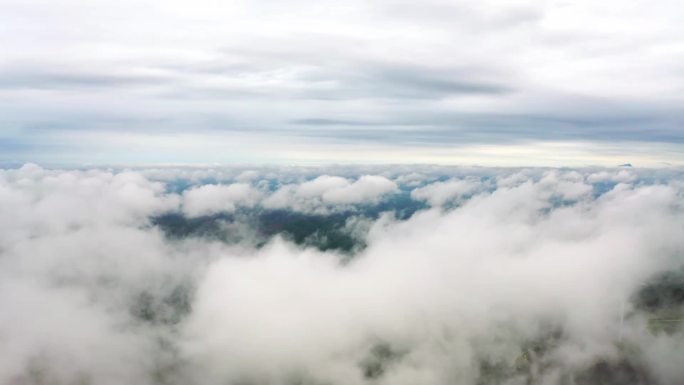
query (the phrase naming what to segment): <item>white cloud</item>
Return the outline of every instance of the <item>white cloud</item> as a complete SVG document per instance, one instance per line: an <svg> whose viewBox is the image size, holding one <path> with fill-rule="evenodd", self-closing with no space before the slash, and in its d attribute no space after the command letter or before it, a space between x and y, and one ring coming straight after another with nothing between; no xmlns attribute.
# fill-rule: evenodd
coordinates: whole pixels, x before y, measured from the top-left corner
<svg viewBox="0 0 684 385"><path fill-rule="evenodd" d="M114 173L107 171L92 170L84 171L53 171L45 170L35 165L27 165L17 170L3 171L0 180L0 194L5 197L0 202L3 211L17 214L11 215L3 215L0 221L1 238L9 238L15 236L38 235L43 233L66 232L75 229L86 228L102 223L110 223L124 225L134 225L146 222L149 216L177 208L179 201L177 196L164 194L164 184L152 182L135 172L126 172Z"/></svg>
<svg viewBox="0 0 684 385"><path fill-rule="evenodd" d="M183 212L190 217L194 217L222 212L230 213L235 211L237 206L251 207L259 200L261 193L247 184L239 183L228 185L204 185L187 190L183 194Z"/></svg>
<svg viewBox="0 0 684 385"><path fill-rule="evenodd" d="M539 185L554 196L566 200L577 200L588 196L593 190L591 185L584 183L584 177L576 172L563 173L551 172L546 172L539 182Z"/></svg>
<svg viewBox="0 0 684 385"><path fill-rule="evenodd" d="M386 194L393 192L397 190L397 185L393 182L384 177L368 175L364 175L350 185L342 186L328 190L322 195L323 201L335 204L354 204L371 202Z"/></svg>
<svg viewBox="0 0 684 385"><path fill-rule="evenodd" d="M353 182L345 178L336 176L322 175L310 181L304 182L298 185L291 184L282 186L262 202L266 208L289 208L297 211L312 212L325 212L333 206L339 206L373 203L389 193L396 192L398 188L396 184L385 177L373 175L363 175Z"/></svg>
<svg viewBox="0 0 684 385"><path fill-rule="evenodd" d="M426 209L402 221L389 212L376 220L354 217L346 222L352 231L366 233L366 248L350 259L276 239L257 249L248 243L231 246L204 238L167 239L149 218L186 207L189 198L198 200L191 212L214 212L254 201L253 187L245 184L196 186L180 197L136 171L86 170L48 170L29 164L18 170L0 170L0 309L0 383L72 383L176 385L201 381L209 385L232 383L425 384L479 384L483 360L513 367L529 344L548 344L533 357L533 366L506 372L509 383L525 383L530 372L535 384L555 383L559 378L577 377L598 360L630 366L649 377L649 383L676 385L683 380L679 353L684 339L681 333L652 335L646 325L650 315L634 307L631 298L655 272L679 270L684 263L684 193L681 175L640 172L658 182L625 182L595 198L585 181L597 170L478 170L497 182L497 189L465 199L454 210ZM326 176L296 184L296 171L281 170L288 182L266 200L281 195L288 204L321 205L364 203L395 190L396 186L385 177L363 176L356 179ZM451 181L421 190L429 199L459 196ZM370 369L364 366L379 356L387 358ZM623 305L626 310L623 326L619 321ZM374 370L377 378L363 377ZM243 171L227 170L233 177Z"/></svg>
<svg viewBox="0 0 684 385"><path fill-rule="evenodd" d="M634 181L637 178L634 174L627 170L603 170L592 174L587 177L587 181L591 183L604 182L609 182L626 183Z"/></svg>
<svg viewBox="0 0 684 385"><path fill-rule="evenodd" d="M295 193L298 196L306 199L311 198L318 198L323 196L331 191L345 189L351 184L347 179L341 177L324 175L317 178L311 181L305 182L298 186Z"/></svg>
<svg viewBox="0 0 684 385"><path fill-rule="evenodd" d="M259 171L255 170L246 170L242 172L236 177L236 181L244 183L248 183L259 177Z"/></svg>
<svg viewBox="0 0 684 385"><path fill-rule="evenodd" d="M436 182L429 185L412 190L411 195L412 199L427 201L431 206L436 207L442 206L447 203L472 194L486 187L479 179L472 179L452 180L444 182Z"/></svg>
<svg viewBox="0 0 684 385"><path fill-rule="evenodd" d="M547 356L547 364L556 369L538 374L538 382L551 381L559 371L569 373L587 366L600 357L612 357L620 353L617 343L621 307L653 272L684 262L681 258L684 242L677 234L684 223L681 210L673 211L669 207L682 199L672 187L662 186L620 190L591 203L556 209L545 215L541 209L550 208L552 203L542 200L552 183L548 177L543 182L527 183L476 197L446 214L436 210L423 212L404 222L379 224L369 240L369 248L348 266L342 267L329 255L295 249L279 242L247 259L223 259L213 264L199 289L197 307L188 324L189 350L200 356L214 358L203 362L203 368L218 377L270 382L295 371L314 382L341 379L346 383L365 383L358 369L360 359L374 341L387 341L406 355L388 371L381 381L407 384L420 378L426 383L475 383L479 368L472 363L484 356L513 363L520 355L519 342L537 337L547 325L563 329L563 337ZM639 319L627 319L623 336L639 346L654 344L657 338L644 333ZM553 188L567 195L568 188ZM673 354L676 345L670 345L667 351ZM673 378L679 370L666 372Z"/></svg>
<svg viewBox="0 0 684 385"><path fill-rule="evenodd" d="M395 179L395 182L401 185L406 185L411 187L415 187L419 185L423 182L429 177L421 173L415 172L411 172L408 174L403 174L399 176Z"/></svg>

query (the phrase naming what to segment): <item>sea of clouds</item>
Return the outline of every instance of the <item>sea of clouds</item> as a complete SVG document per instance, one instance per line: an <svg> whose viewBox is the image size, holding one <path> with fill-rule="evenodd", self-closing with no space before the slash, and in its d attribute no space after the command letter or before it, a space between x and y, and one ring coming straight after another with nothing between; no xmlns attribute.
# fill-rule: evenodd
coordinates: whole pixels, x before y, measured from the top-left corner
<svg viewBox="0 0 684 385"><path fill-rule="evenodd" d="M101 169L48 170L31 164L0 171L0 383L11 385L157 384L256 385L358 384L427 385L466 384L681 384L684 380L684 329L679 322L684 296L677 280L684 268L684 171L676 169L522 169L420 166ZM351 243L330 242L333 236Z"/></svg>

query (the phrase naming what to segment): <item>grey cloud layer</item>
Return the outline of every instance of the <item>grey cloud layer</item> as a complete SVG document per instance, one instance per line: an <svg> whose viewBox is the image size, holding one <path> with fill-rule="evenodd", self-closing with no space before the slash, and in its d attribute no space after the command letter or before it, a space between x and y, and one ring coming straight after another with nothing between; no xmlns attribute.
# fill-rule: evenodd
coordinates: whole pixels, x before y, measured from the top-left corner
<svg viewBox="0 0 684 385"><path fill-rule="evenodd" d="M180 132L245 142L266 137L281 138L296 136L315 143L364 143L414 147L446 146L529 141L667 142L682 143L680 48L682 6L669 0L655 6L643 0L623 8L620 2L513 1L509 2L431 1L418 4L391 1L367 2L228 2L203 1L190 5L180 2L116 3L64 0L57 4L29 1L7 1L2 19L5 30L0 72L1 141L13 149L4 161L28 157L26 148L37 149L59 139L76 148L104 145L99 135L70 137L79 128L104 135L111 129L127 131L142 148L152 148L154 140L172 140ZM120 152L111 151L109 162L129 162ZM105 145L122 152L126 145L113 140ZM259 159L268 158L268 150L253 148ZM210 161L199 152L189 157L197 162ZM50 148L57 156L69 152L66 148Z"/></svg>

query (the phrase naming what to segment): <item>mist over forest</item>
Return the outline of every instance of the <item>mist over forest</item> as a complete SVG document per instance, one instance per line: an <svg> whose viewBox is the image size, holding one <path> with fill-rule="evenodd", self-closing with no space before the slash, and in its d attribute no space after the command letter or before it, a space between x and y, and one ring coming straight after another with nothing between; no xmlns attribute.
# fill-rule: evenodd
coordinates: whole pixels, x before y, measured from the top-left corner
<svg viewBox="0 0 684 385"><path fill-rule="evenodd" d="M684 171L676 169L600 168L573 169L392 166L45 169L32 163L0 172L0 317L0 383L13 385L160 384L320 385L347 384L681 384L684 379L684 236Z"/></svg>

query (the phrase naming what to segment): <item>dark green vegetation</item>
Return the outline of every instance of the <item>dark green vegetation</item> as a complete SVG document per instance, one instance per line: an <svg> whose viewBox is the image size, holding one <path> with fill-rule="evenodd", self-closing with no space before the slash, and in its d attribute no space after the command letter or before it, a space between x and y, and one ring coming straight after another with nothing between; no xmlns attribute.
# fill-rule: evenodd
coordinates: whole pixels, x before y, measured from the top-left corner
<svg viewBox="0 0 684 385"><path fill-rule="evenodd" d="M664 272L654 275L633 295L634 312L626 316L646 315L648 321L648 330L655 334L664 333L669 335L683 331L684 321L684 268L677 270ZM508 360L481 358L478 363L480 370L480 375L477 380L477 385L491 385L503 383L513 378L520 379L519 383L534 384L542 375L562 366L549 355L552 348L562 342L563 336L561 330L555 330L523 345L517 358ZM641 356L639 347L621 342L617 347L620 353L619 357L600 359L584 367L558 373L558 385L621 385L625 384L644 385L657 383L654 379L656 373L651 372Z"/></svg>
<svg viewBox="0 0 684 385"><path fill-rule="evenodd" d="M643 286L635 295L633 301L637 310L647 312L649 315L648 325L651 332L656 333L664 332L670 334L674 333L681 329L684 324L684 266L678 270L664 272L656 275Z"/></svg>
<svg viewBox="0 0 684 385"><path fill-rule="evenodd" d="M506 383L512 379L516 379L511 383L522 384L537 384L542 377L552 378L555 373L557 385L645 385L654 383L652 374L642 362L638 348L623 346L619 347L620 356L616 358L603 358L584 366L576 368L569 368L563 365L553 353L555 349L563 343L564 337L560 329L555 328L539 335L539 337L523 343L518 356L511 360L480 358L479 363L479 376L476 381L476 385L492 385Z"/></svg>
<svg viewBox="0 0 684 385"><path fill-rule="evenodd" d="M169 239L180 239L194 237L208 238L231 244L243 243L258 247L262 246L272 238L278 235L299 245L315 247L322 251L333 250L345 253L352 253L366 246L363 240L356 239L347 226L347 221L355 215L351 213L343 213L324 215L305 214L279 210L277 211L267 211L251 214L219 214L194 218L189 218L177 213L166 214L152 219L153 224L161 229Z"/></svg>
<svg viewBox="0 0 684 385"><path fill-rule="evenodd" d="M130 309L131 315L136 319L146 323L155 324L175 325L191 312L191 304L194 291L190 285L178 285L161 294L144 291L138 294L135 298Z"/></svg>
<svg viewBox="0 0 684 385"><path fill-rule="evenodd" d="M352 255L366 247L364 239L367 229L357 222L377 219L383 212L391 212L397 219L404 220L410 218L414 213L427 207L424 203L412 200L407 191L380 202L342 211L335 211L325 214L305 213L287 210L270 210L259 208L242 208L233 213L223 213L193 218L186 217L182 213L174 212L161 215L151 219L152 225L161 229L169 239L180 239L194 237L206 238L231 244L244 243L259 248L275 236L280 236L301 246L314 247L322 251L330 250Z"/></svg>
<svg viewBox="0 0 684 385"><path fill-rule="evenodd" d="M636 295L634 300L637 307L651 312L657 312L669 308L676 307L680 307L684 305L684 268L676 271L668 271L657 275L647 282Z"/></svg>
<svg viewBox="0 0 684 385"><path fill-rule="evenodd" d="M387 343L382 342L373 345L369 351L367 356L359 363L359 367L362 372L363 377L370 380L377 379L383 376L395 363L399 362L406 353L396 349Z"/></svg>

